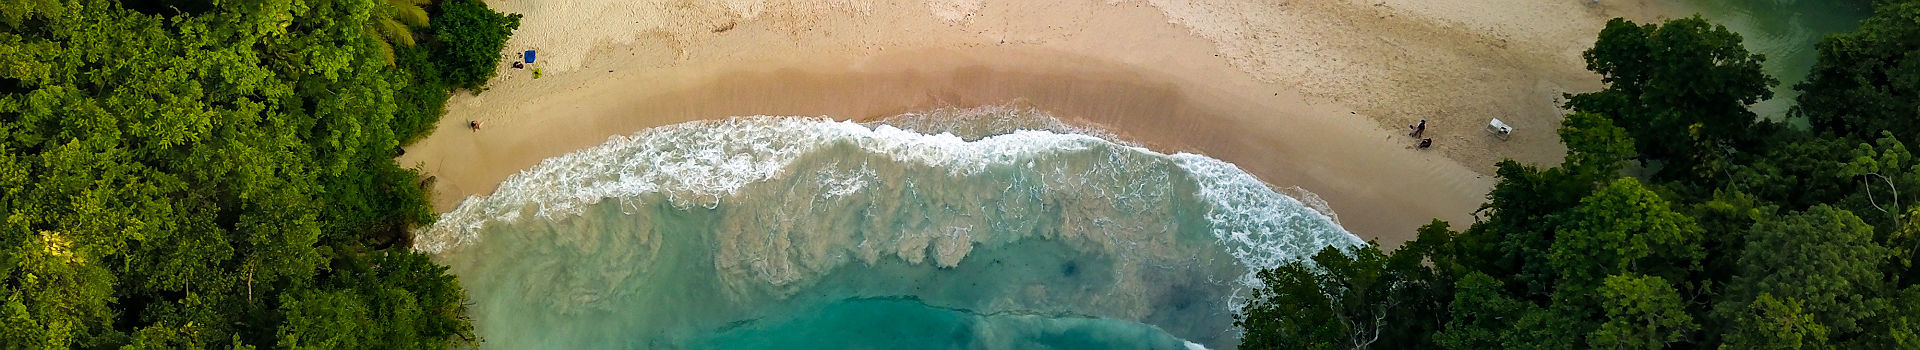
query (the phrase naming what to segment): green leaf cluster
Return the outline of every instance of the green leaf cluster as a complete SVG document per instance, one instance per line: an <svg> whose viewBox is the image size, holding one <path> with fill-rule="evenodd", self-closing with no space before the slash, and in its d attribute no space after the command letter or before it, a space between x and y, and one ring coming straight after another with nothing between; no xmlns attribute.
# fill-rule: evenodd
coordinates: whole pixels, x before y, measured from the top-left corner
<svg viewBox="0 0 1920 350"><path fill-rule="evenodd" d="M1722 155L1723 148L1747 145L1757 141L1756 116L1747 106L1772 97L1771 87L1778 82L1761 71L1765 56L1745 51L1740 35L1695 16L1657 24L1639 24L1619 18L1609 21L1592 49L1583 53L1588 69L1600 74L1609 87L1597 92L1567 95L1566 108L1608 116L1630 134L1642 159L1662 163L1659 179L1687 179L1714 175L1714 160Z"/></svg>
<svg viewBox="0 0 1920 350"><path fill-rule="evenodd" d="M1875 15L1865 20L1858 30L1829 37L1816 45L1817 59L1806 80L1793 87L1802 93L1790 114L1803 119L1816 129L1855 139L1867 140L1879 137L1881 132L1891 132L1910 142L1920 133L1920 53L1920 25L1920 1L1882 1L1876 4Z"/></svg>
<svg viewBox="0 0 1920 350"><path fill-rule="evenodd" d="M446 73L448 85L477 90L497 72L496 64L507 38L519 26L520 14L503 15L489 9L479 0L444 0L441 5L444 12L432 19L435 35L443 43L434 54L445 62L440 69Z"/></svg>
<svg viewBox="0 0 1920 350"><path fill-rule="evenodd" d="M1374 347L1395 348L1417 345L1420 341L1398 336L1430 332L1437 323L1421 324L1389 322L1389 316L1399 313L1436 307L1440 304L1404 304L1400 302L1426 300L1433 291L1426 281L1432 280L1419 265L1421 261L1393 259L1369 244L1348 251L1329 246L1312 258L1312 265L1292 264L1258 272L1258 277L1267 283L1264 288L1256 289L1242 310L1245 315L1235 325L1244 329L1270 330L1266 332L1249 332L1242 340L1242 347L1301 349L1344 349ZM1442 222L1438 229L1446 230Z"/></svg>
<svg viewBox="0 0 1920 350"><path fill-rule="evenodd" d="M168 1L36 0L0 2L0 320L0 348L136 348L277 347L402 349L450 347L472 338L458 281L426 256L406 250L408 230L432 219L419 175L394 163L400 144L422 136L437 121L451 84L443 68L496 62L455 62L430 54L447 48L438 35L421 31L445 7L417 1L355 0ZM505 36L489 37L496 52Z"/></svg>

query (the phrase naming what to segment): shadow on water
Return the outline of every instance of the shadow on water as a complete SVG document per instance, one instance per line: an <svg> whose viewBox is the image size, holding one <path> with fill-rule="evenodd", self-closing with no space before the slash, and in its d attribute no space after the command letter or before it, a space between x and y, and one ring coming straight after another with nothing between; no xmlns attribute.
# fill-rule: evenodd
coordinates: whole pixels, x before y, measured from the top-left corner
<svg viewBox="0 0 1920 350"><path fill-rule="evenodd" d="M1783 118L1799 94L1792 87L1806 78L1816 59L1817 51L1815 45L1828 35L1850 31L1872 13L1872 0L1685 0L1672 3L1675 16L1698 14L1714 23L1722 25L1742 36L1744 44L1749 51L1765 55L1764 71L1780 81L1773 89L1774 97L1750 107L1760 116L1771 119Z"/></svg>

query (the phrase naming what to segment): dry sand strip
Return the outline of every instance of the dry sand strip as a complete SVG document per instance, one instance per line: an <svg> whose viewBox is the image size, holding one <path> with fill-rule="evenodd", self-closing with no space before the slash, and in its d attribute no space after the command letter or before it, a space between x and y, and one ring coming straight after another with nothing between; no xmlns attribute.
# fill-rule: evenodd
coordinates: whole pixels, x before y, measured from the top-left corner
<svg viewBox="0 0 1920 350"><path fill-rule="evenodd" d="M1353 233L1393 246L1412 238L1415 228L1435 217L1465 224L1491 184L1491 163L1504 157L1552 165L1564 151L1551 132L1559 117L1550 99L1566 87L1596 87L1597 79L1579 70L1577 34L1590 38L1607 9L1568 5L1577 12L1542 14L1533 1L1487 0L1557 29L1535 33L1523 23L1479 12L1437 11L1439 17L1405 15L1430 3L1223 1L1181 2L849 1L728 1L698 4L657 1L497 0L490 5L527 15L509 50L540 49L544 78L532 79L529 70L505 69L486 93L455 97L435 134L412 146L399 161L436 177L435 206L445 211L467 196L489 194L503 178L546 159L652 126L740 115L801 115L866 120L926 109L1019 103L1030 105L1067 120L1098 125L1163 152L1190 151L1230 161L1278 187L1299 186L1323 196ZM1415 150L1400 125L1428 118L1437 149ZM1512 141L1497 141L1479 131L1488 116L1496 115L1520 128ZM484 122L484 131L466 130L469 119ZM1592 30L1564 29L1588 21ZM1433 108L1458 110L1454 113L1422 112Z"/></svg>
<svg viewBox="0 0 1920 350"><path fill-rule="evenodd" d="M1377 137L1379 129L1343 110L1309 104L1300 96L1246 91L1238 93L1092 58L1020 49L925 49L837 62L828 59L759 62L746 69L730 65L637 75L630 79L600 81L589 87L500 110L477 132L467 130L462 122L443 123L432 138L411 147L402 164L419 166L436 177L436 204L445 210L467 195L487 194L503 179L546 158L599 143L612 136L649 127L720 116L753 115L800 115L865 120L942 107L1021 103L1074 122L1097 125L1160 151L1191 151L1230 161L1274 184L1306 188L1321 195L1341 215L1348 229L1395 244L1410 237L1413 228L1435 217L1461 221L1477 206L1491 182L1464 166L1411 149L1404 140Z"/></svg>

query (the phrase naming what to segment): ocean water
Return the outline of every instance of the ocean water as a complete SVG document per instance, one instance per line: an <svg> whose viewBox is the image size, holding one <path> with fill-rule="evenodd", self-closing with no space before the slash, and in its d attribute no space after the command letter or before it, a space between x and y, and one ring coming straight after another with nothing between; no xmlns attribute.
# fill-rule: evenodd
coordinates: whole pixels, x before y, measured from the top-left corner
<svg viewBox="0 0 1920 350"><path fill-rule="evenodd" d="M873 125L794 117L754 117L686 123L650 129L547 161L510 178L491 196L470 198L416 237L415 246L449 265L467 287L482 347L499 349L1028 348L1231 348L1238 342L1232 315L1253 282L1252 271L1311 255L1324 247L1362 244L1323 212L1274 190L1231 164L1196 154L1154 152L1017 107L987 107L905 115Z"/></svg>
<svg viewBox="0 0 1920 350"><path fill-rule="evenodd" d="M1871 1L1865 0L1681 0L1672 4L1678 15L1699 14L1710 21L1742 35L1745 47L1751 52L1765 55L1768 59L1763 65L1763 71L1779 80L1780 84L1773 89L1774 98L1758 103L1750 108L1761 116L1773 119L1783 118L1800 93L1792 89L1793 85L1805 80L1817 57L1816 44L1827 35L1851 31L1859 26L1859 22L1872 14Z"/></svg>

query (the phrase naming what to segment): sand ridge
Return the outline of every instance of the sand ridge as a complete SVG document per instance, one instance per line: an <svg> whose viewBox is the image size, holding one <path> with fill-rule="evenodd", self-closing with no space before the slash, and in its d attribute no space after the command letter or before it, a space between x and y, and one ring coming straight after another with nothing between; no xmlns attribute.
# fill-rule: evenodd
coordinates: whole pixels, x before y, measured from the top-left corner
<svg viewBox="0 0 1920 350"><path fill-rule="evenodd" d="M444 210L468 195L489 193L500 180L543 159L645 128L690 120L754 114L822 116L864 120L935 108L1024 103L1068 120L1097 125L1164 152L1191 151L1230 161L1280 187L1298 186L1319 194L1339 213L1350 231L1391 244L1411 238L1413 228L1436 216L1463 224L1491 185L1491 163L1506 156L1537 164L1556 164L1564 150L1551 133L1560 116L1552 100L1562 91L1598 87L1597 78L1580 69L1577 53L1616 9L1579 2L1480 1L1072 1L940 0L730 1L725 2L494 0L491 6L527 15L507 50L539 49L545 77L534 81L527 70L505 69L484 93L452 99L448 116L432 137L410 146L400 161L435 176L436 205ZM1427 118L1437 149L1418 151L1400 127ZM1512 140L1501 142L1479 132L1489 115L1520 128ZM487 128L477 132L465 130L467 120L483 121Z"/></svg>

